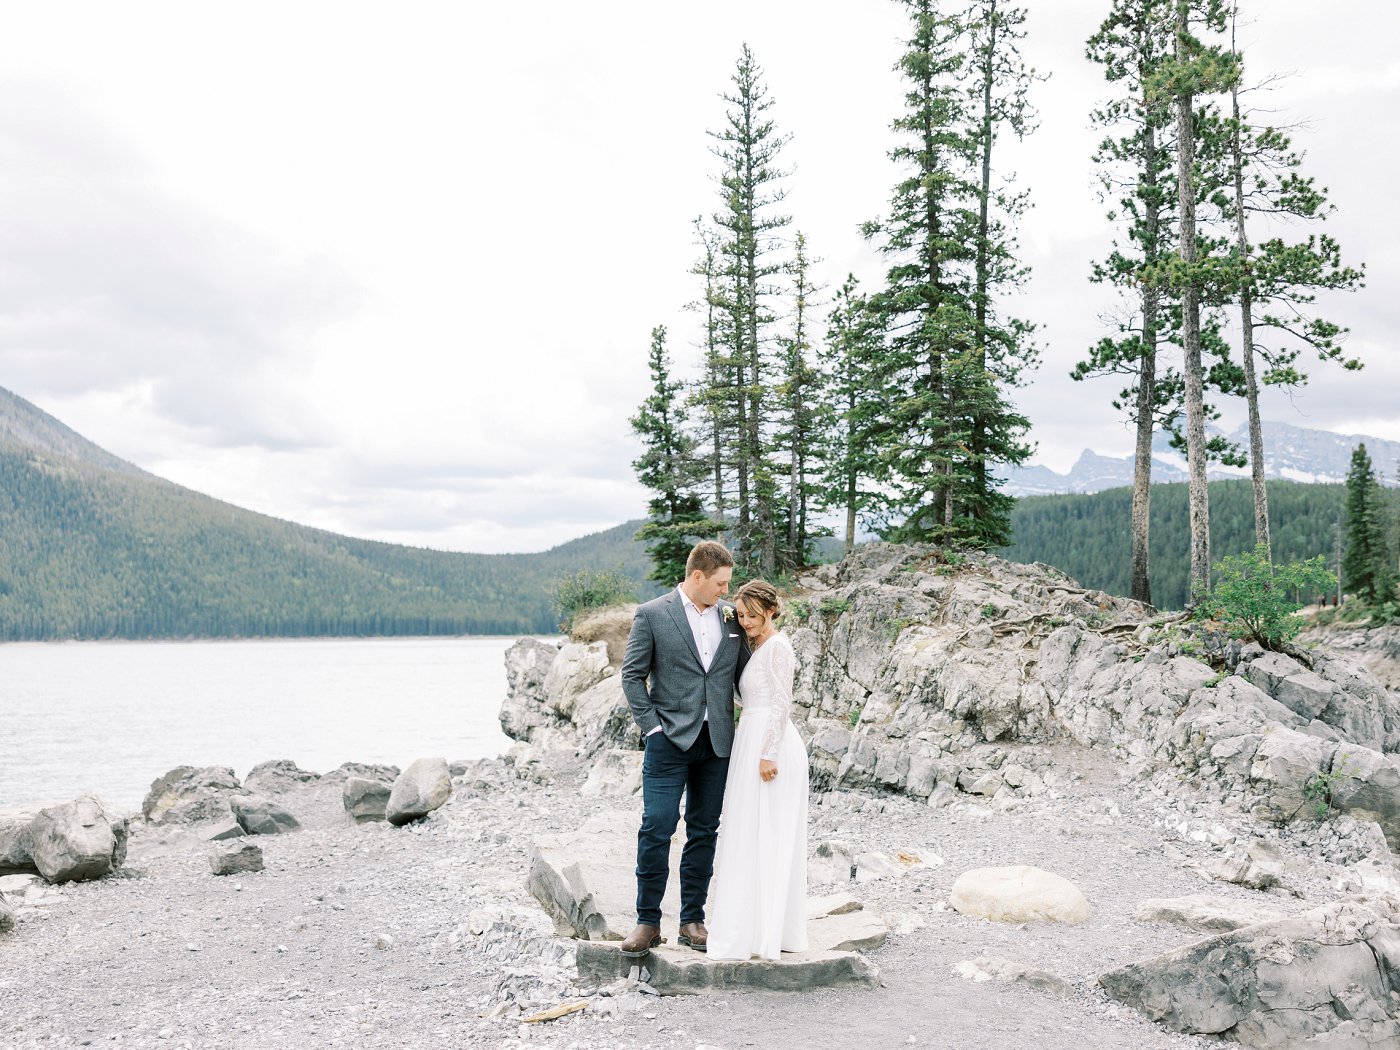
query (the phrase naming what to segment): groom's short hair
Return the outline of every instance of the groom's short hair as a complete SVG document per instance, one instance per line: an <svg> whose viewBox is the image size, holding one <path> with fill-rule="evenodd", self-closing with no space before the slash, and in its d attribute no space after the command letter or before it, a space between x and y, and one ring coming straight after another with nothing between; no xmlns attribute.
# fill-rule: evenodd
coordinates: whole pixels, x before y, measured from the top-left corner
<svg viewBox="0 0 1400 1050"><path fill-rule="evenodd" d="M694 571L699 570L707 578L720 568L734 566L734 558L727 548L717 541L705 540L696 544L689 553L686 564L686 575L688 579Z"/></svg>

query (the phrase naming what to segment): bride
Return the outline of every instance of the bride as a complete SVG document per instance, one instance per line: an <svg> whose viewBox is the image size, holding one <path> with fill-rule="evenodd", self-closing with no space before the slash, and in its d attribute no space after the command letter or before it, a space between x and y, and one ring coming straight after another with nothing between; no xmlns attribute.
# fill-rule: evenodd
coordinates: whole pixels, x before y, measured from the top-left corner
<svg viewBox="0 0 1400 1050"><path fill-rule="evenodd" d="M774 622L781 608L773 585L754 579L740 589L735 600L739 624L746 634L752 654L738 684L743 706L730 758L714 870L713 919L706 952L711 959L747 960L754 955L774 961L781 951L799 952L807 949L806 931L808 763L805 746L790 719L796 658L791 643Z"/></svg>

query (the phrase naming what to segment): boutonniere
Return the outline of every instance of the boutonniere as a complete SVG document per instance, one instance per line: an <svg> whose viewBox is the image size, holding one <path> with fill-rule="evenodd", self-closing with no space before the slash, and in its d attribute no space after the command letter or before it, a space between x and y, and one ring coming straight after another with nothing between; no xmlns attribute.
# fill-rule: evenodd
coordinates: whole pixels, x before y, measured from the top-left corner
<svg viewBox="0 0 1400 1050"><path fill-rule="evenodd" d="M721 609L722 618L723 622L727 624L734 619L734 608L731 606L722 606Z"/></svg>

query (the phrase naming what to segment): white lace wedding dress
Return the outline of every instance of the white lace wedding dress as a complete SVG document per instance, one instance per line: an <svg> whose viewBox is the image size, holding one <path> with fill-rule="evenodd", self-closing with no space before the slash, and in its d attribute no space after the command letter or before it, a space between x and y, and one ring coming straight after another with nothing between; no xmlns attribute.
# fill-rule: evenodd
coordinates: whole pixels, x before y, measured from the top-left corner
<svg viewBox="0 0 1400 1050"><path fill-rule="evenodd" d="M711 959L746 960L755 955L765 959L778 959L780 951L806 951L808 760L805 746L790 719L796 658L789 639L779 631L750 657L739 684L743 708L731 753L714 868L714 882L707 952ZM768 783L759 779L760 758L772 760L778 766L778 776Z"/></svg>

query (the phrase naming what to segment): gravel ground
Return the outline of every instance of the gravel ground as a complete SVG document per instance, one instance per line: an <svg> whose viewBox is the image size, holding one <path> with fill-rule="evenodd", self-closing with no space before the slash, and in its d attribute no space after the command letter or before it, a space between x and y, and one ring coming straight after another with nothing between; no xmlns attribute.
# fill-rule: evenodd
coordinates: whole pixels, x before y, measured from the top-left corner
<svg viewBox="0 0 1400 1050"><path fill-rule="evenodd" d="M896 931L874 955L884 982L879 989L657 998L622 986L591 996L588 1009L545 1024L522 1024L527 1013L577 999L571 942L560 940L524 890L531 835L573 829L603 805L639 811L637 799L581 799L582 768L557 770L548 785L516 777L507 762L473 763L447 805L417 826L351 825L342 813L338 783L321 783L280 796L305 825L301 832L259 839L267 870L247 876L213 877L204 858L208 848L186 832L137 827L126 872L100 881L59 887L37 903L22 901L18 929L0 939L0 1047L90 1046L233 1048L332 1047L738 1048L748 1046L872 1050L908 1046L954 1050L1202 1047L1209 1041L1170 1033L1106 998L1094 981L1106 969L1195 940L1188 930L1133 921L1139 900L1201 892L1258 899L1258 892L1206 881L1183 864L1218 853L1208 834L1278 835L1214 805L1167 778L1126 779L1123 766L1094 751L1039 749L1036 761L1061 772L1054 789L1039 797L998 804L970 797L938 810L904 799L835 792L813 800L810 842L840 838L858 851L915 851L926 863L853 890ZM1094 907L1093 919L1079 926L993 924L963 917L945 906L954 878L969 868L1010 863L1035 864L1074 880ZM1302 909L1338 896L1339 861L1354 860L1365 830L1336 823L1291 831L1282 843L1292 895L1266 898ZM1002 956L1047 970L1072 982L1074 997L1062 1000L1018 985L970 982L953 975L956 963L981 955Z"/></svg>

